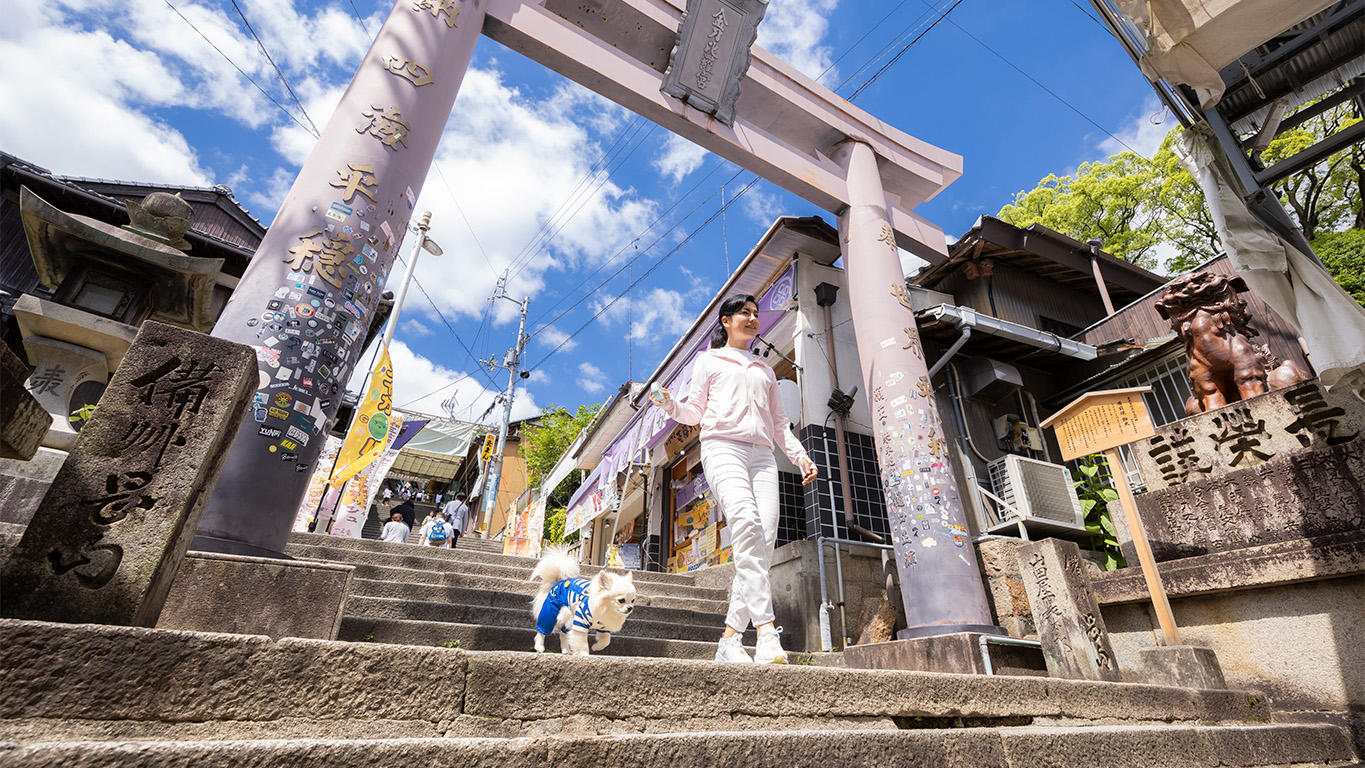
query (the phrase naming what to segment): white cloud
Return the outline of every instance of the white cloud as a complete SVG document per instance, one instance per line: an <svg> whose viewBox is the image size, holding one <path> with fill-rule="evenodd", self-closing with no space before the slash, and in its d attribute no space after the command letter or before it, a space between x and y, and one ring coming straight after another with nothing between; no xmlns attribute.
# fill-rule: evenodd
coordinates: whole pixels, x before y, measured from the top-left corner
<svg viewBox="0 0 1365 768"><path fill-rule="evenodd" d="M602 151L586 124L604 113L601 98L572 83L564 83L545 99L535 99L506 84L497 70L471 69L464 79L456 106L415 210L434 212L431 234L448 256L421 260L417 277L443 312L480 317L502 271L512 271L506 292L514 299L540 292L550 271L590 269L609 260L654 218L654 203L598 174L590 184L579 185ZM494 319L499 324L515 322L519 309L515 301L498 301L493 304ZM527 250L528 240L549 221L555 235Z"/></svg>
<svg viewBox="0 0 1365 768"><path fill-rule="evenodd" d="M580 376L577 381L578 386L587 393L595 394L606 389L606 375L602 370L588 362L582 362L578 368Z"/></svg>
<svg viewBox="0 0 1365 768"><path fill-rule="evenodd" d="M1118 129L1112 137L1106 137L1097 147L1106 157L1130 149L1145 157L1151 158L1155 153L1168 132L1178 123L1163 106L1154 93L1146 98L1138 114L1129 118L1127 123Z"/></svg>
<svg viewBox="0 0 1365 768"><path fill-rule="evenodd" d="M434 333L428 326L417 320L413 319L402 321L399 327L406 335L415 336L429 336Z"/></svg>
<svg viewBox="0 0 1365 768"><path fill-rule="evenodd" d="M771 0L764 19L759 25L757 44L785 61L799 71L827 86L837 81L837 70L832 67L832 49L822 43L829 25L828 18L840 0Z"/></svg>
<svg viewBox="0 0 1365 768"><path fill-rule="evenodd" d="M694 289L686 293L658 288L643 292L636 292L629 296L621 295L603 312L602 321L609 325L626 324L626 339L647 339L666 340L670 343L689 329L697 314L686 306L689 300L700 301L710 298L709 293L697 290L694 283ZM600 311L611 301L610 297L598 300L595 310Z"/></svg>
<svg viewBox="0 0 1365 768"><path fill-rule="evenodd" d="M478 371L473 374L445 367L415 352L403 341L395 341L389 350L394 372L394 404L402 409L437 415L449 415L443 403L453 399L456 419L470 421L480 418L502 391L491 387ZM533 417L541 412L533 397L524 387L519 387L513 404L512 420ZM369 356L353 372L347 385L348 391L360 391L368 373ZM501 407L491 410L483 421L490 423L501 421Z"/></svg>
<svg viewBox="0 0 1365 768"><path fill-rule="evenodd" d="M661 152L651 160L651 165L663 175L668 176L675 185L702 165L709 153L703 148L676 134L670 133L665 140Z"/></svg>
<svg viewBox="0 0 1365 768"><path fill-rule="evenodd" d="M740 208L751 221L765 228L784 212L784 207L780 198L777 193L763 190L764 182L760 183L749 189L739 201Z"/></svg>
<svg viewBox="0 0 1365 768"><path fill-rule="evenodd" d="M571 340L567 333L553 326L544 326L535 334L535 340L549 349L558 349L562 352L572 350L578 346L578 342Z"/></svg>

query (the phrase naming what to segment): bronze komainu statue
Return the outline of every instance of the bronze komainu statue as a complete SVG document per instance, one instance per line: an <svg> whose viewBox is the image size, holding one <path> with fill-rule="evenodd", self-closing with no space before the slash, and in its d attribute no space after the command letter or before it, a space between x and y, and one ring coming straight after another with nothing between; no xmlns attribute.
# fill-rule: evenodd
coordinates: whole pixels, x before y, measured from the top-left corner
<svg viewBox="0 0 1365 768"><path fill-rule="evenodd" d="M1265 345L1252 344L1251 338L1260 334L1251 327L1245 301L1238 298L1237 293L1248 289L1242 277L1202 272L1187 275L1172 282L1155 306L1184 343L1189 360L1190 383L1193 394L1186 404L1187 416L1214 409L1310 378L1309 373L1293 361L1279 361Z"/></svg>

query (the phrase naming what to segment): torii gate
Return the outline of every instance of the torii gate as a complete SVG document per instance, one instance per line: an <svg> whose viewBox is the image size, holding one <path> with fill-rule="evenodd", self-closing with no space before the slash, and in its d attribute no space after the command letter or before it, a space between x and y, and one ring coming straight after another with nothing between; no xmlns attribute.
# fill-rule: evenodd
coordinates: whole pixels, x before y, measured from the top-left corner
<svg viewBox="0 0 1365 768"><path fill-rule="evenodd" d="M913 517L933 514L945 527L966 529L965 510L953 476L912 310L905 302L897 245L934 263L947 257L943 231L912 212L961 174L961 158L888 126L756 46L734 108L733 125L660 91L684 14L679 0L398 0L305 164L212 334L258 348L260 383L252 415L244 420L198 531L193 548L279 557L347 377L359 357L362 329L381 292L481 33L838 216L864 381L874 414L897 397L913 406L873 422L884 482L917 488L903 507L887 506L894 530ZM900 536L894 542L911 638L960 631L996 631L971 549L924 546ZM752 40L724 39L742 33L739 24L709 31L736 56L747 56ZM741 0L691 0L742 16ZM921 408L928 418L910 419Z"/></svg>

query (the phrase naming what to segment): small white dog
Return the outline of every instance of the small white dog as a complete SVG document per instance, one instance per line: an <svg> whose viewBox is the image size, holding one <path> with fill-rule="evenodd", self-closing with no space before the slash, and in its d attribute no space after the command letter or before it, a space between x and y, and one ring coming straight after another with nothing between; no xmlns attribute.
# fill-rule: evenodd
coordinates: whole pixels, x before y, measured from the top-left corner
<svg viewBox="0 0 1365 768"><path fill-rule="evenodd" d="M591 580L580 578L579 564L562 550L551 548L546 553L533 571L531 579L540 581L541 585L533 601L532 612L536 620L535 652L544 652L545 635L560 633L561 650L580 656L589 656L588 633L594 631L598 638L590 650L599 651L607 647L611 640L611 634L619 631L634 608L636 593L631 574L615 575L602 570Z"/></svg>

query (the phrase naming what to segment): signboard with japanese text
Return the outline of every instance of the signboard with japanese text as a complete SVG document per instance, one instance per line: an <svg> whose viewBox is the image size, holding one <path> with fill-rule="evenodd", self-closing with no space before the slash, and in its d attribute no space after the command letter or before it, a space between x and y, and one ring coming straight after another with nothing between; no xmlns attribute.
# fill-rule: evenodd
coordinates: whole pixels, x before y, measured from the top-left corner
<svg viewBox="0 0 1365 768"><path fill-rule="evenodd" d="M728 125L733 125L735 104L739 96L741 81L750 64L750 50L756 38L758 24L763 18L768 4L762 0L689 0L661 90Z"/></svg>
<svg viewBox="0 0 1365 768"><path fill-rule="evenodd" d="M1043 427L1053 427L1063 460L1068 461L1151 437L1155 432L1143 395L1152 391L1150 387L1091 392L1081 396L1057 413L1042 422Z"/></svg>
<svg viewBox="0 0 1365 768"><path fill-rule="evenodd" d="M487 462L491 460L495 449L496 437L490 433L485 438L483 446L481 450L480 457L480 462Z"/></svg>

